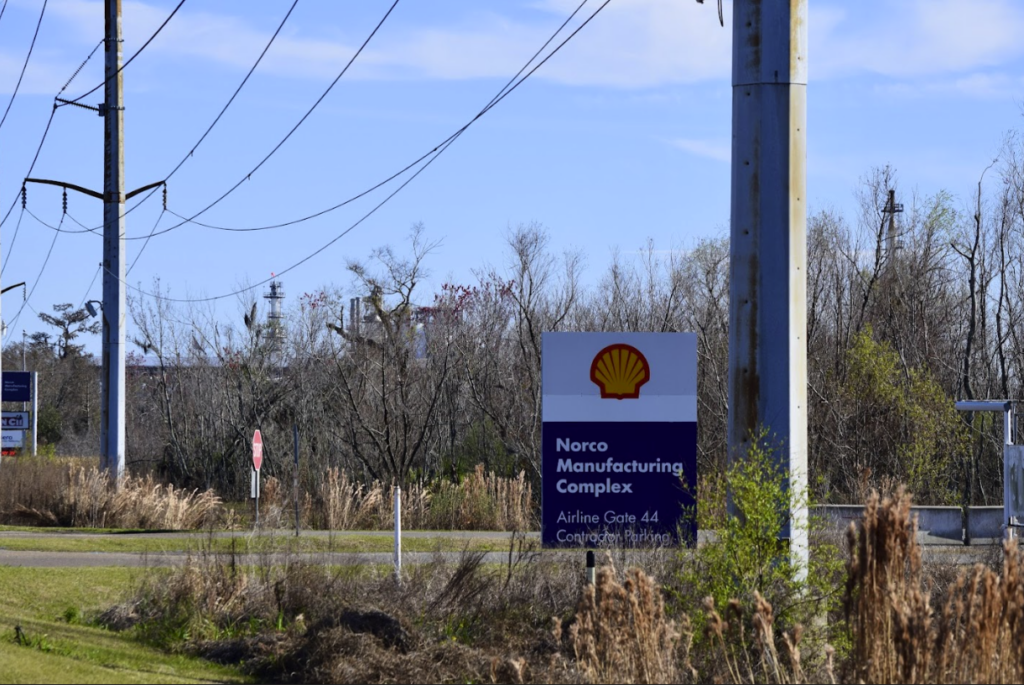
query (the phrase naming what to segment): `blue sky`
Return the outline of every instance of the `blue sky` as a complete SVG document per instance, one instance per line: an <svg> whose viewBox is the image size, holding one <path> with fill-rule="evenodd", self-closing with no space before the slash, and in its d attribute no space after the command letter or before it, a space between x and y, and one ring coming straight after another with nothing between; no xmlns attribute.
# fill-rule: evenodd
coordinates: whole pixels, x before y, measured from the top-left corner
<svg viewBox="0 0 1024 685"><path fill-rule="evenodd" d="M332 284L352 293L345 263L387 243L400 250L413 223L420 222L440 245L427 261L432 277L421 292L425 303L444 280L472 281L472 270L504 263L507 228L534 220L549 227L553 250L580 249L586 254L588 284L598 281L615 249L627 255L652 239L659 250L687 250L701 238L726 235L729 218L731 1L725 2L726 28L719 27L713 0L613 0L588 26L379 211L310 261L281 277L290 299ZM1024 4L1016 0L809 0L808 183L811 211L833 207L854 221L856 187L872 167L892 164L906 198L946 190L965 206L1007 131L1020 127L1024 77ZM475 115L578 5L580 0L402 0L364 53L287 143L237 190L198 221L243 228L287 221L333 206L384 179L441 142ZM188 0L162 33L124 72L126 173L129 190L164 178L192 148L257 58L292 1ZM168 208L189 217L222 194L262 159L312 105L391 5L391 0L301 0L265 59L219 124L169 182ZM281 272L338 236L386 196L394 184L350 205L293 227L255 233L228 233L187 225L151 239L127 280L149 291L155 278L176 298L219 296ZM49 0L31 60L0 136L0 212L15 200L49 118L54 96L103 35L102 0ZM0 229L5 268L1 284L28 281L34 310L100 298L101 239L91 233L55 233L25 213L15 239L20 203ZM102 189L102 121L92 111L59 108L32 175ZM0 112L8 105L39 17L42 0L9 0L0 24ZM177 0L124 1L125 57L133 54L177 4ZM178 222L161 211L159 193L126 217L129 239ZM30 185L27 209L54 226L61 220L61 190ZM44 327L29 309L14 323L22 294L4 294L3 319L13 326L6 342ZM68 215L90 227L103 221L100 201L70 193ZM101 49L64 93L74 98L101 82ZM241 320L239 298L230 296L216 305L225 318ZM128 260L135 260L143 241L129 240ZM589 16L601 3L590 0L577 17ZM101 90L83 101L100 102Z"/></svg>

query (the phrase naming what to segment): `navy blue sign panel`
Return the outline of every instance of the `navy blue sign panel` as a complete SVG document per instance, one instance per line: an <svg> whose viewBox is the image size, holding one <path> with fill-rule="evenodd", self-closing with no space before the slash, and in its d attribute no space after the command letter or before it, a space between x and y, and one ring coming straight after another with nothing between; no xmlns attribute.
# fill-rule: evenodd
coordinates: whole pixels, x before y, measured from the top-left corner
<svg viewBox="0 0 1024 685"><path fill-rule="evenodd" d="M597 333L544 333L542 343L542 544L547 547L626 547L695 543L697 376L696 335L689 333Z"/></svg>
<svg viewBox="0 0 1024 685"><path fill-rule="evenodd" d="M2 401L11 402L27 402L31 401L31 372L12 372L4 371L2 374Z"/></svg>
<svg viewBox="0 0 1024 685"><path fill-rule="evenodd" d="M542 543L549 547L625 547L693 544L696 537L696 422L545 422L543 426Z"/></svg>

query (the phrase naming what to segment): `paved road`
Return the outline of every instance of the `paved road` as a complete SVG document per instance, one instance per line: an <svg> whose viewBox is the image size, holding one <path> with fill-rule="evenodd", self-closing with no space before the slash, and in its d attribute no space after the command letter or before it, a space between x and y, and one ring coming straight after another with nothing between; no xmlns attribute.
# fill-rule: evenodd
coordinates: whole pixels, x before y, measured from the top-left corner
<svg viewBox="0 0 1024 685"><path fill-rule="evenodd" d="M0 550L0 566L45 567L93 567L112 566L135 567L170 567L182 565L190 556L190 552L151 552L147 553L23 551ZM0 548L5 538L30 539L169 539L248 538L254 535L253 531L116 533L0 531ZM980 562L994 562L1000 558L999 540L976 540L973 546L951 544L946 538L937 538L921 533L919 537L925 561L932 561L965 565ZM392 564L392 552L320 552L298 553L270 552L235 556L238 563L249 564L300 560L337 565ZM509 540L513 533L492 531L405 531L403 539L428 539L432 538ZM374 536L391 539L392 531L302 531L301 537L318 539ZM403 564L426 563L440 559L449 562L458 561L461 552L403 552ZM545 559L557 555L572 561L581 557L582 551L544 551ZM489 563L507 563L508 551L487 552L483 558ZM282 539L294 539L294 533L284 530L262 531L260 535ZM524 534L530 539L539 541L539 531ZM698 539L707 539L702 530ZM230 554L220 554L226 561Z"/></svg>
<svg viewBox="0 0 1024 685"><path fill-rule="evenodd" d="M53 568L60 567L170 567L183 565L193 555L188 552L82 552L0 550L0 566ZM210 537L247 539L254 535L253 531L191 532L153 532L117 533L0 531L0 549L4 539L39 540L68 539L93 539L203 540ZM320 552L298 553L269 552L257 554L238 554L235 558L240 564L275 563L299 560L337 565L393 564L393 552ZM439 538L461 540L483 539L509 541L513 533L492 531L403 531L403 539L424 539ZM392 539L392 531L301 531L302 538L328 539L377 537ZM402 552L403 564L421 564L440 559L449 562L458 561L462 552ZM260 535L286 541L295 539L293 531L262 531ZM486 552L484 559L487 563L507 562L509 553L505 552ZM528 539L539 540L539 531L525 534ZM231 555L225 553L217 555L226 561Z"/></svg>
<svg viewBox="0 0 1024 685"><path fill-rule="evenodd" d="M186 553L112 553L15 551L5 550L0 553L0 566L34 567L45 568L106 567L114 566L148 568L181 566L191 556ZM313 563L336 565L360 565L393 564L392 553L306 553L285 555L277 553L258 555L236 555L237 563L245 565L301 560ZM440 558L446 562L456 562L462 554L457 552L430 553L418 552L403 552L402 557L403 564L417 564L428 563ZM489 552L484 555L485 563L507 563L508 552ZM231 555L218 555L225 562Z"/></svg>
<svg viewBox="0 0 1024 685"><path fill-rule="evenodd" d="M257 534L269 537L295 539L294 530L266 530L256 533L252 530L207 532L201 531L174 531L97 533L69 531L65 530L55 531L0 531L0 541L7 538L52 539L56 538L95 539L106 537L112 539L204 539L209 537L220 538L248 538ZM492 539L509 540L514 533L498 531L402 531L403 538ZM300 537L319 538L365 537L369 536L391 538L393 531L312 531L303 530ZM518 533L533 539L540 539L540 532Z"/></svg>

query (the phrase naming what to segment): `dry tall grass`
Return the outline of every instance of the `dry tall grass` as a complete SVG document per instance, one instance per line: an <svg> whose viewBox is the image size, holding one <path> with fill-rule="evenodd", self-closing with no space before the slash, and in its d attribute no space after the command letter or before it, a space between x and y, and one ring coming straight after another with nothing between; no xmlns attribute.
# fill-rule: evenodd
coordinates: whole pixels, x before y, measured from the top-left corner
<svg viewBox="0 0 1024 685"><path fill-rule="evenodd" d="M915 539L916 521L910 518L910 497L900 489L895 496L881 501L876 493L869 497L861 530L849 530L850 557L846 608L853 647L847 679L871 683L1024 683L1024 577L1016 542L1004 545L1002 574L982 564L960 574L939 611L934 611L922 571L921 551Z"/></svg>
<svg viewBox="0 0 1024 685"><path fill-rule="evenodd" d="M678 682L678 670L681 664L688 664L688 652L693 639L688 618L683 614L680 629L666 615L660 586L651 577L635 566L626 572L624 581L619 581L614 566L608 564L600 569L595 585L587 585L578 604L575 619L568 629L568 636L573 648L578 669L588 683L659 683ZM560 621L555 622L555 639L561 639L563 630ZM683 649L677 654L681 638Z"/></svg>
<svg viewBox="0 0 1024 685"><path fill-rule="evenodd" d="M430 486L416 482L402 489L402 526L407 529L520 531L532 529L536 524L533 514L532 489L523 472L517 478L505 478L485 472L481 464L471 475L459 483L444 481ZM393 487L377 481L367 485L355 482L344 472L331 467L313 492L301 495L300 516L304 526L317 529L336 530L386 530L393 528ZM291 490L272 477L266 479L261 489L261 519L266 527L290 526L294 524L294 507Z"/></svg>
<svg viewBox="0 0 1024 685"><path fill-rule="evenodd" d="M40 459L23 457L6 459L0 467L0 522L32 525L182 529L200 528L219 520L224 512L221 500L212 492L187 491L156 482L151 476L125 478L117 492L111 488L107 476L96 468L94 459ZM516 478L502 478L478 466L474 473L457 484L445 481L431 485L413 484L402 490L402 524L406 529L523 531L534 528L532 489L523 472ZM337 469L330 469L315 491L300 494L300 514L302 527L333 530L387 530L393 527L393 488L378 481L364 486ZM261 486L261 525L267 529L294 526L293 490L273 477L266 477Z"/></svg>
<svg viewBox="0 0 1024 685"><path fill-rule="evenodd" d="M706 628L713 652L712 657L703 661L717 664L705 677L712 675L715 682L748 683L790 683L817 682L813 680L806 681L801 659L800 643L805 629L800 624L782 635L781 645L786 657L785 661L780 658L778 642L775 635L773 607L760 594L755 592L756 601L749 623L754 640L750 645L745 635L748 625L743 614L742 604L736 600L730 601L726 609L727 621L719 614L711 597L705 599ZM831 649L821 674L834 683Z"/></svg>
<svg viewBox="0 0 1024 685"><path fill-rule="evenodd" d="M160 529L173 530L198 529L218 521L222 512L222 501L211 491L200 492L177 489L172 485L159 483L151 476L140 477L126 476L118 488L113 487L108 476L93 465L85 466L82 460L43 460L23 457L18 459L6 459L0 468L0 521L7 523L75 527Z"/></svg>

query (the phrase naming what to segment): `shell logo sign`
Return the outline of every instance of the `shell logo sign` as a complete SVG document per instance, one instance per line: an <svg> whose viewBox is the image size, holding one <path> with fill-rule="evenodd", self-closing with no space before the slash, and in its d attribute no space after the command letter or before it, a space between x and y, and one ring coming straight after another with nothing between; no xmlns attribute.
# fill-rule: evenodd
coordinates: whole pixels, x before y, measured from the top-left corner
<svg viewBox="0 0 1024 685"><path fill-rule="evenodd" d="M605 399L638 399L640 392L640 387L650 380L650 366L644 355L636 348L627 344L613 344L602 349L593 360L590 371L590 378L600 389L600 396Z"/></svg>
<svg viewBox="0 0 1024 685"><path fill-rule="evenodd" d="M544 548L696 545L697 431L697 337L694 333L605 331L601 332L546 332L542 333L541 475L541 541Z"/></svg>

